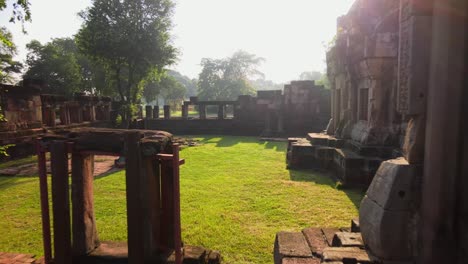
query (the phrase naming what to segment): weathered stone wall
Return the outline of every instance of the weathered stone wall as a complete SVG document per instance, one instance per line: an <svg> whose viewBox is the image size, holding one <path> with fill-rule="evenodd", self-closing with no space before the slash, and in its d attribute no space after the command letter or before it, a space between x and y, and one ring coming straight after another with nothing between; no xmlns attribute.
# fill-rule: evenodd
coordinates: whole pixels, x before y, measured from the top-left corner
<svg viewBox="0 0 468 264"><path fill-rule="evenodd" d="M146 119L141 122L145 125L137 125L137 127L143 127L147 129L162 129L175 134L217 134L265 136L299 135L309 132L320 132L325 128L330 118L330 91L321 86L315 85L314 81L294 81L284 87L284 91L279 90L265 91L258 91L257 97L245 95L241 96L235 101L199 101L197 97L193 97L182 105L182 117L170 117L170 106L164 106L164 116L154 115L159 112L159 107L146 106ZM189 117L188 110L189 105L195 106L199 113L199 117ZM206 110L211 106L218 107L218 113L216 117L209 117ZM226 112L227 105L233 108L233 116L228 118Z"/></svg>
<svg viewBox="0 0 468 264"><path fill-rule="evenodd" d="M398 50L398 4L394 1L380 1L357 1L348 14L338 19L338 28L336 45L327 53L328 73L332 86L332 116L333 120L328 130L328 134L334 134L341 138L351 139L361 144L375 146L381 145L388 146L397 144L400 129L399 118L395 110L395 102Z"/></svg>
<svg viewBox="0 0 468 264"><path fill-rule="evenodd" d="M381 164L361 204L360 213L361 230L364 242L371 253L376 257L385 261L412 261L418 254L418 227L420 223L419 210L420 206L425 140L427 91L429 84L429 70L431 61L432 7L431 1L410 0L357 0L348 14L338 19L338 32L336 45L327 53L328 74L332 84L332 121L327 132L339 138L346 139L352 146L384 148L394 147L393 156L399 158L385 161Z"/></svg>

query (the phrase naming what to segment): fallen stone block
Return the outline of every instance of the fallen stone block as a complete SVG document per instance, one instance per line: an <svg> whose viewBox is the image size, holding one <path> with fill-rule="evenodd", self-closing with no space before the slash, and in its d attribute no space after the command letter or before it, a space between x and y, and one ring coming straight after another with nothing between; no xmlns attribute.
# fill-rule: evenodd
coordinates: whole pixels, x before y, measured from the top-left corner
<svg viewBox="0 0 468 264"><path fill-rule="evenodd" d="M351 232L360 232L360 228L359 219L353 219L351 222Z"/></svg>
<svg viewBox="0 0 468 264"><path fill-rule="evenodd" d="M281 263L284 264L318 264L322 261L320 259L316 258L284 258Z"/></svg>
<svg viewBox="0 0 468 264"><path fill-rule="evenodd" d="M275 264L281 264L283 258L294 257L298 258L302 258L313 257L312 252L308 245L306 240L304 236L301 232L279 232L276 236L275 246L274 251L274 258Z"/></svg>
<svg viewBox="0 0 468 264"><path fill-rule="evenodd" d="M342 232L336 232L334 236L332 244L332 246L337 247L359 247L363 249L364 245L361 234L360 233Z"/></svg>
<svg viewBox="0 0 468 264"><path fill-rule="evenodd" d="M347 263L349 262L365 264L370 264L371 260L368 254L365 250L359 248L353 247L329 247L324 249L323 254L323 262L332 262L334 261Z"/></svg>
<svg viewBox="0 0 468 264"><path fill-rule="evenodd" d="M322 257L324 248L328 247L328 244L321 229L319 228L307 228L303 230L302 231L313 254L316 256Z"/></svg>
<svg viewBox="0 0 468 264"><path fill-rule="evenodd" d="M322 231L326 239L328 246L332 247L333 238L335 234L335 233L340 232L340 229L338 228L322 228Z"/></svg>

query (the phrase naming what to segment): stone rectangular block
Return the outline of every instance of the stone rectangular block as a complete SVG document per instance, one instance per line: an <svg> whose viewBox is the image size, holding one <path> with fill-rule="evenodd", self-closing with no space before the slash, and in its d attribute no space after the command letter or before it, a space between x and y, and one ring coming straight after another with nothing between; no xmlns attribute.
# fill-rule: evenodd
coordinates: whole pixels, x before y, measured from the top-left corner
<svg viewBox="0 0 468 264"><path fill-rule="evenodd" d="M311 251L304 236L301 232L279 232L276 236L275 246L274 250L274 254L275 264L281 264L283 258L292 257L305 258L313 256Z"/></svg>
<svg viewBox="0 0 468 264"><path fill-rule="evenodd" d="M427 43L431 43L432 33L432 16L414 16L406 20L401 22L400 29L400 40L398 68L397 108L400 113L408 115L415 115L425 113L426 109L427 93L429 70L431 46Z"/></svg>
<svg viewBox="0 0 468 264"><path fill-rule="evenodd" d="M336 247L359 247L363 249L364 245L361 234L360 233L342 232L336 232L333 239L332 245Z"/></svg>
<svg viewBox="0 0 468 264"><path fill-rule="evenodd" d="M316 258L286 258L282 260L282 264L318 264L322 261L320 259Z"/></svg>
<svg viewBox="0 0 468 264"><path fill-rule="evenodd" d="M406 211L393 211L385 210L372 200L366 196L361 203L360 212L360 224L363 240L367 247L374 256L383 259L398 259L402 260L406 259L410 259L413 251L412 244L412 233L416 230L409 230L410 217L410 213Z"/></svg>
<svg viewBox="0 0 468 264"><path fill-rule="evenodd" d="M358 217L357 219L353 219L351 222L351 232L360 232L360 225Z"/></svg>
<svg viewBox="0 0 468 264"><path fill-rule="evenodd" d="M331 246L332 246L333 238L335 234L335 233L340 232L340 229L338 228L322 228L323 235L324 235L328 245Z"/></svg>
<svg viewBox="0 0 468 264"><path fill-rule="evenodd" d="M301 231L304 235L312 252L315 256L320 256L320 258L323 254L323 249L329 246L324 235L321 229L319 228L307 228Z"/></svg>
<svg viewBox="0 0 468 264"><path fill-rule="evenodd" d="M416 195L415 191L417 187L417 179L422 173L422 165L411 165L403 158L398 158L400 159L389 160L382 163L377 172L367 192L367 196L374 201L385 210L409 210Z"/></svg>
<svg viewBox="0 0 468 264"><path fill-rule="evenodd" d="M354 261L354 263L368 264L372 263L368 254L365 250L359 248L349 247L329 247L324 249L323 256L323 261L329 263L327 262L332 262L336 261L337 262Z"/></svg>

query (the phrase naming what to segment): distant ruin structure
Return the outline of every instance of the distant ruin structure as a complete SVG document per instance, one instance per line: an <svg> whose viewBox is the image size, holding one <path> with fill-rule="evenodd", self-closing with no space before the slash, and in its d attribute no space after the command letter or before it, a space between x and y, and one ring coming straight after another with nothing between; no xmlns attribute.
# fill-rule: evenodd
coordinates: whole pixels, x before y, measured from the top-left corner
<svg viewBox="0 0 468 264"><path fill-rule="evenodd" d="M310 131L321 132L330 118L330 91L312 81L294 81L284 86L284 91L278 90L258 91L257 96L241 95L234 101L202 101L197 97L191 97L189 101L185 101L182 106L182 117L170 117L170 105L164 106L164 115L159 117L159 106L145 106L146 117L140 128L151 129L161 129L176 134L213 134L269 136L299 135ZM198 116L189 116L189 106L198 110ZM217 109L215 114L209 115L208 110L211 106ZM226 114L229 107L231 115Z"/></svg>
<svg viewBox="0 0 468 264"><path fill-rule="evenodd" d="M48 130L53 131L67 128L93 126L101 127L109 126L111 118L111 98L86 95L79 92L71 99L58 95L42 94L41 89L42 82L25 81L23 86L17 86L0 84L0 103L1 113L4 117L4 120L0 120L0 145L14 145L7 150L13 156L19 156L30 155L34 153L34 139Z"/></svg>

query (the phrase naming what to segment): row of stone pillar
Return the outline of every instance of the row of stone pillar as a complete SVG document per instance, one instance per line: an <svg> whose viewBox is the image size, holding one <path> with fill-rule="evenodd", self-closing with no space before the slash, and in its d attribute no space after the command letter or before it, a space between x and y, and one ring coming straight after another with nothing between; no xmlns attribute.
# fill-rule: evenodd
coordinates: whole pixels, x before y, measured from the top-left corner
<svg viewBox="0 0 468 264"><path fill-rule="evenodd" d="M158 119L160 118L159 113L159 106L154 106L147 105L145 108L146 115L146 119ZM182 106L182 119L188 119L189 115L189 109L190 103L188 102L184 102ZM218 105L218 119L226 119L227 116L226 111L226 105ZM198 105L199 117L201 119L207 119L207 115L206 106L208 105L200 104L202 105ZM163 118L166 119L170 119L171 117L171 113L170 106L168 105L164 105L163 107L164 111L164 115Z"/></svg>
<svg viewBox="0 0 468 264"><path fill-rule="evenodd" d="M69 104L67 105L62 105L59 107L60 119L61 125L69 125L74 123L78 123L100 121L110 120L110 105L98 106L88 105L82 106L78 104ZM42 109L42 116L43 124L49 127L56 127L56 107L51 105L45 105Z"/></svg>

